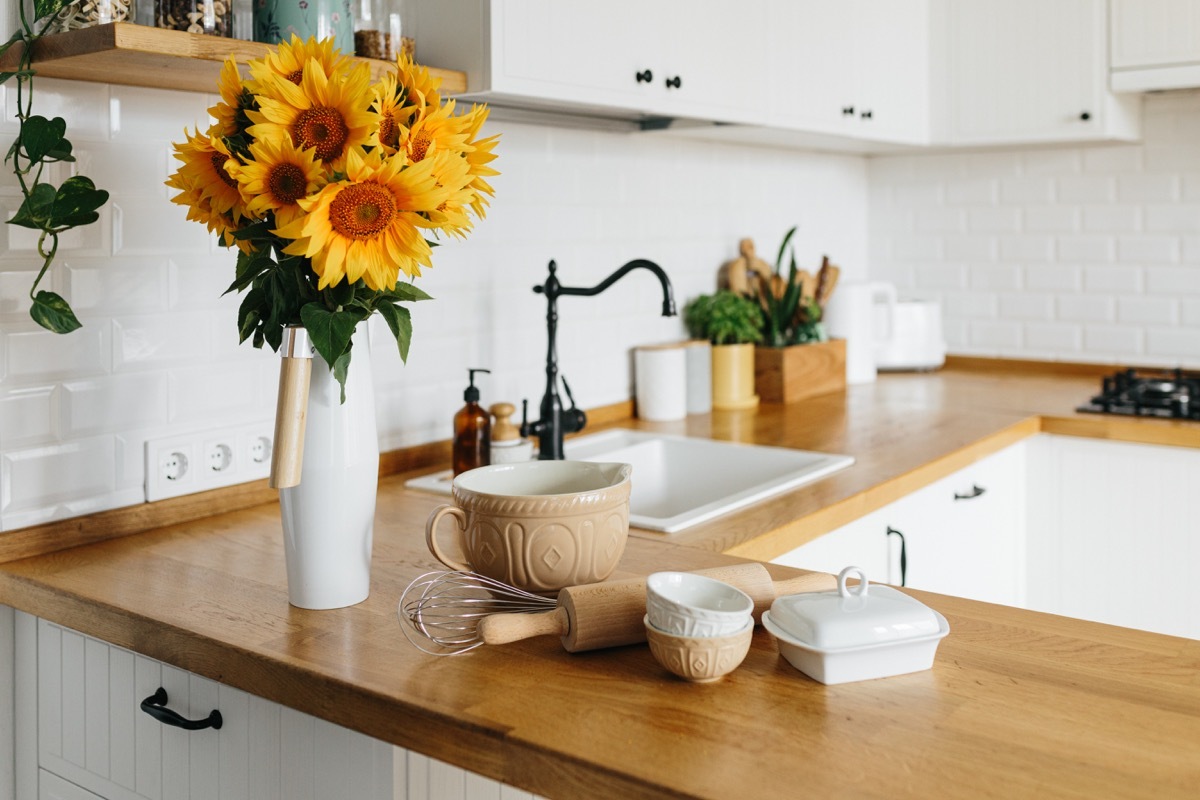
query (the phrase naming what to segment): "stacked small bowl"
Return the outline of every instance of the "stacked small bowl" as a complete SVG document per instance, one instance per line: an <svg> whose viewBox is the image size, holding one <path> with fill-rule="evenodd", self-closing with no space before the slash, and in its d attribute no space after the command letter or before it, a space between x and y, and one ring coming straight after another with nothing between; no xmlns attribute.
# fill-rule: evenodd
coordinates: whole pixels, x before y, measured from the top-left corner
<svg viewBox="0 0 1200 800"><path fill-rule="evenodd" d="M667 670L689 681L705 683L718 680L741 664L749 649L753 632L753 601L747 594L728 584L702 575L684 572L657 572L646 579L647 614L644 620L649 646L656 660Z"/></svg>

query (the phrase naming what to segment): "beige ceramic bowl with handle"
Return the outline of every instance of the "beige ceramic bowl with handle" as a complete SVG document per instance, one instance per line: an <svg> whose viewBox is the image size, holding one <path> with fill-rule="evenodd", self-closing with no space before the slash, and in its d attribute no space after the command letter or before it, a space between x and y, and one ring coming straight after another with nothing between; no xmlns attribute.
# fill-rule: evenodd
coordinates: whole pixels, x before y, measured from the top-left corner
<svg viewBox="0 0 1200 800"><path fill-rule="evenodd" d="M631 466L627 464L572 461L531 461L477 468L458 475L452 483L453 505L441 505L432 512L426 524L427 545L436 558L451 569L476 572L530 592L551 595L565 587L602 581L614 571L624 551L628 533ZM439 541L438 524L448 514L457 523L453 529L462 558L450 554Z"/></svg>

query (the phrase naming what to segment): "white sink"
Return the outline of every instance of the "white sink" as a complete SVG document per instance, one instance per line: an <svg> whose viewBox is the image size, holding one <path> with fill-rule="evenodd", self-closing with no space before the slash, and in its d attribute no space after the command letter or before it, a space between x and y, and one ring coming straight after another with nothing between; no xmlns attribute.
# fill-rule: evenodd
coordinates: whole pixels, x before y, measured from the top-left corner
<svg viewBox="0 0 1200 800"><path fill-rule="evenodd" d="M567 440L564 455L569 459L632 464L630 523L635 527L672 533L822 478L853 464L855 459L849 456L620 429L616 429ZM450 494L452 474L446 471L408 480L409 487Z"/></svg>
<svg viewBox="0 0 1200 800"><path fill-rule="evenodd" d="M615 429L566 441L565 454L568 459L621 462L633 465L630 525L665 532L675 532L777 494L818 480L855 463L851 456L727 442L622 429Z"/></svg>

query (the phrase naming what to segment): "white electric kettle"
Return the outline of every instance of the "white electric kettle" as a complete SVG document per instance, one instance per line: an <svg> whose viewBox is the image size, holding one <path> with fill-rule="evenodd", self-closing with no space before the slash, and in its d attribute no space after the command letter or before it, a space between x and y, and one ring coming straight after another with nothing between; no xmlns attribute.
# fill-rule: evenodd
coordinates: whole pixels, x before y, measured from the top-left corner
<svg viewBox="0 0 1200 800"><path fill-rule="evenodd" d="M946 346L942 324L941 305L937 300L898 300L895 287L889 284L872 284L873 287L885 287L874 292L873 323L874 343L873 352L876 369L883 371L933 370L941 367L945 363Z"/></svg>

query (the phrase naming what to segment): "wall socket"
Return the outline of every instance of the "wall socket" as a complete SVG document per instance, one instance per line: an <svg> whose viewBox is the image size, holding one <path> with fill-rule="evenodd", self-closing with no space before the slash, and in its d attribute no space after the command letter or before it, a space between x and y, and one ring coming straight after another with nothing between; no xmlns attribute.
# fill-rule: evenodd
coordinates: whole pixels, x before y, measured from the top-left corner
<svg viewBox="0 0 1200 800"><path fill-rule="evenodd" d="M147 440L145 447L145 494L148 502L266 478L269 474L273 444L273 423L268 421L252 425Z"/></svg>

